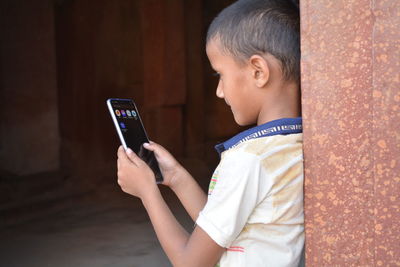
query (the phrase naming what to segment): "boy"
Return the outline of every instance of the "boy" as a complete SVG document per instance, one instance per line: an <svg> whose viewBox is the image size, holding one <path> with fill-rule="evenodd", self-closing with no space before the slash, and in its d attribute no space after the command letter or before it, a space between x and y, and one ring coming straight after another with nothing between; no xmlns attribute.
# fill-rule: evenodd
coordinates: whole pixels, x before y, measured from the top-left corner
<svg viewBox="0 0 400 267"><path fill-rule="evenodd" d="M220 77L216 93L219 98L223 98L231 108L235 121L240 125L258 124L257 126L241 133L216 147L221 156L221 160L213 175L207 196L188 172L161 146L152 142L144 145L146 149L154 151L165 180L163 184L169 186L176 194L196 224L193 234L188 234L176 220L163 199L157 186L151 169L129 149L125 152L121 146L118 151L118 181L123 191L140 198L148 213L161 245L174 266L228 266L297 266L299 262L304 243L303 214L303 179L301 122L300 113L299 64L300 55L299 40L299 11L297 6L288 0L240 0L222 11L210 26L207 37L206 52L212 66Z"/></svg>

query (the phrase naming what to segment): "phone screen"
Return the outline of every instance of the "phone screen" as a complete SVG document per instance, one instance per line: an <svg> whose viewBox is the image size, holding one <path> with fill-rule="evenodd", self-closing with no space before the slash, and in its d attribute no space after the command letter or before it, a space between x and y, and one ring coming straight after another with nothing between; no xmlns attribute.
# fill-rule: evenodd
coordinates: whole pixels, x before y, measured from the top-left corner
<svg viewBox="0 0 400 267"><path fill-rule="evenodd" d="M132 149L138 156L148 164L155 174L157 183L163 182L163 179L157 161L153 152L148 150L143 147L143 143L150 142L144 128L138 111L133 101L129 99L110 99L107 101L109 110L113 118L118 134L125 149L128 148Z"/></svg>

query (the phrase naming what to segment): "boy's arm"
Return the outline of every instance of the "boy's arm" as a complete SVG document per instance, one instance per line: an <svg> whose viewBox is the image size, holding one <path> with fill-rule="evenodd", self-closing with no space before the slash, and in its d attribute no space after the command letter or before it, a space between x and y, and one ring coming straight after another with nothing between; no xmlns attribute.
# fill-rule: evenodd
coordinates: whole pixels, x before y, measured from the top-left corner
<svg viewBox="0 0 400 267"><path fill-rule="evenodd" d="M188 213L194 222L196 221L198 216L200 212L204 207L207 201L207 196L205 193L193 177L181 166L177 174L177 178L175 183L169 186L174 192L177 196Z"/></svg>
<svg viewBox="0 0 400 267"><path fill-rule="evenodd" d="M177 196L188 213L195 222L200 212L204 207L207 200L207 196L193 177L189 173L165 148L158 144L150 141L150 144L145 144L144 147L149 150L154 152L164 178L163 184L171 188Z"/></svg>
<svg viewBox="0 0 400 267"><path fill-rule="evenodd" d="M216 244L198 225L190 236L177 221L166 204L159 191L158 187L153 194L149 195L144 199L142 201L148 213L158 238L164 250L171 262L175 266L214 266L218 261L225 250L224 248Z"/></svg>
<svg viewBox="0 0 400 267"><path fill-rule="evenodd" d="M200 228L196 227L192 235L189 235L177 221L173 215L162 197L155 180L154 174L150 168L135 154L130 150L127 154L121 146L118 151L118 182L124 192L139 197L142 201L148 213L158 238L162 246L168 257L174 266L214 266L221 256L225 249L217 244Z"/></svg>

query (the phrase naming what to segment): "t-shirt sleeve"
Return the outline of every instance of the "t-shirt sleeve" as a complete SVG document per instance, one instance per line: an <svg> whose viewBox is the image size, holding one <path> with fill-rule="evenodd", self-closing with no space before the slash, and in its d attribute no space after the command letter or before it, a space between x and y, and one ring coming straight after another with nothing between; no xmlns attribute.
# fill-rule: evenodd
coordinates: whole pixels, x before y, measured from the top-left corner
<svg viewBox="0 0 400 267"><path fill-rule="evenodd" d="M265 195L267 190L265 182L261 183L260 179L262 170L260 166L260 160L256 155L248 153L231 153L222 159L219 165L215 171L210 186L208 200L204 208L200 213L196 223L200 227L219 245L223 247L229 247L242 230L251 214L257 205ZM260 184L263 184L264 188L260 190Z"/></svg>

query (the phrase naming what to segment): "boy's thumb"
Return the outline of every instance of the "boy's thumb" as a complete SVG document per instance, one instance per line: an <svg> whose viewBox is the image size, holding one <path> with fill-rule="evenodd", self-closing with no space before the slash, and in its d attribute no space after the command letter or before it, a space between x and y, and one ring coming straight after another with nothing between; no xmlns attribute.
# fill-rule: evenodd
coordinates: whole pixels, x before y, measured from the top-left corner
<svg viewBox="0 0 400 267"><path fill-rule="evenodd" d="M155 146L154 148L153 144L145 143L143 143L143 147L148 150L153 151L155 150Z"/></svg>

